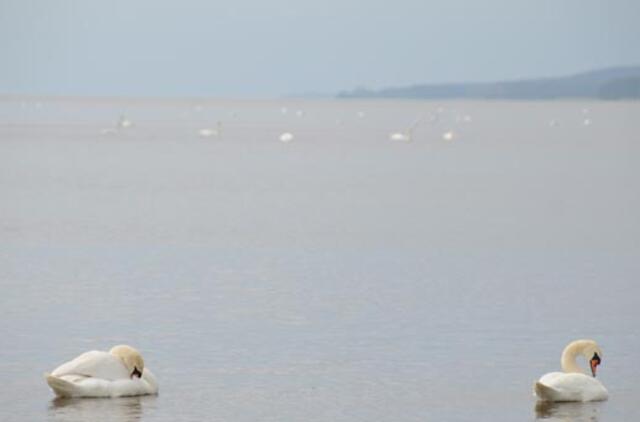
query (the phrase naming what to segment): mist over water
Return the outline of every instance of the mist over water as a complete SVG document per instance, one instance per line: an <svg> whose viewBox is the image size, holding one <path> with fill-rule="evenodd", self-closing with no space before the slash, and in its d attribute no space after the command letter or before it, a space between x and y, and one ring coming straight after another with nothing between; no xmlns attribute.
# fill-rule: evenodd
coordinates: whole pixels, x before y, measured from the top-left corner
<svg viewBox="0 0 640 422"><path fill-rule="evenodd" d="M208 101L95 100L8 98L0 99L0 332L5 341L0 349L0 420L97 421L235 420L513 421L517 420L628 421L640 418L637 353L640 348L638 329L640 209L640 105L636 102L594 102ZM104 400L54 400L41 374L88 349L106 350L118 342L137 346L160 381L160 396ZM605 352L598 376L611 393L609 402L584 405L537 405L530 387L541 374L559 369L560 352L571 339L596 338Z"/></svg>

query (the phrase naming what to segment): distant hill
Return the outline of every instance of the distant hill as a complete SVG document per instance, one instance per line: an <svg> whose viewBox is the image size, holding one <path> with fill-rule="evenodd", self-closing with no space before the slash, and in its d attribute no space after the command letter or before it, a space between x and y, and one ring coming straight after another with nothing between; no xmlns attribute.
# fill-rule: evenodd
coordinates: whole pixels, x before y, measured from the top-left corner
<svg viewBox="0 0 640 422"><path fill-rule="evenodd" d="M585 98L614 100L619 99L640 99L640 66L629 66L603 69L576 74L571 76L550 78L528 79L509 81L482 83L469 83L427 84L372 90L360 88L350 91L345 91L338 94L338 98L394 98L417 99L502 99L547 100L565 98Z"/></svg>

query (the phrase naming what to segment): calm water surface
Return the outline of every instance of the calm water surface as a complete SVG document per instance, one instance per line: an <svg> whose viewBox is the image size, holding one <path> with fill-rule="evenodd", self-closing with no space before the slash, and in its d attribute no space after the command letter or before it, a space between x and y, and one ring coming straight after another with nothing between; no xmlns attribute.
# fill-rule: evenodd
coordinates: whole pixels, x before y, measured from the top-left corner
<svg viewBox="0 0 640 422"><path fill-rule="evenodd" d="M639 304L640 290L640 104L619 102L313 102L103 101L4 98L0 102L0 333L4 341L0 350L0 421L86 421L429 421L640 421ZM85 350L109 348L118 342L137 346L159 379L161 391L158 397L54 400L41 375ZM553 405L536 404L530 389L536 377L558 368L560 354L567 341L582 337L596 338L605 350L599 376L612 395L608 403ZM388 140L390 133L404 131L421 117L409 143ZM200 137L203 128L220 128L218 136ZM134 122L130 128L117 127L121 115ZM278 141L284 131L295 135L289 144Z"/></svg>

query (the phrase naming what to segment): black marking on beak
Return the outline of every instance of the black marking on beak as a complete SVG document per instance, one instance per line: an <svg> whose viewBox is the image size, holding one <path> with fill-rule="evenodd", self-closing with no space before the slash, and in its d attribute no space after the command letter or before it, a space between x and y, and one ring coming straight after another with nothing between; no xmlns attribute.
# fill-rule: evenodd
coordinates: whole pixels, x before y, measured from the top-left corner
<svg viewBox="0 0 640 422"><path fill-rule="evenodd" d="M138 367L134 367L134 370L131 375L131 378L136 377L141 378L142 374L137 368Z"/></svg>

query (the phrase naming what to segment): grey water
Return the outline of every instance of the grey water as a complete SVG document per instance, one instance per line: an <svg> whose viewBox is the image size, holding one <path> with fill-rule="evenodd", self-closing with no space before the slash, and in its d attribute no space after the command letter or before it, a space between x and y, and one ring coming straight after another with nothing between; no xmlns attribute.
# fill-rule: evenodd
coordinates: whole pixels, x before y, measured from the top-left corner
<svg viewBox="0 0 640 422"><path fill-rule="evenodd" d="M628 421L640 419L640 332L640 102L498 102L117 100L4 97L0 103L0 421L203 421L537 421ZM106 350L120 342L136 346L160 381L160 394L154 397L55 400L41 374L87 350ZM536 403L531 386L540 375L557 369L564 344L576 338L595 338L605 352L598 376L611 393L609 402L556 405ZM409 142L390 141L390 133L407 131L419 119ZM285 131L294 136L287 144L278 139ZM209 136L199 134L205 127L217 131Z"/></svg>

